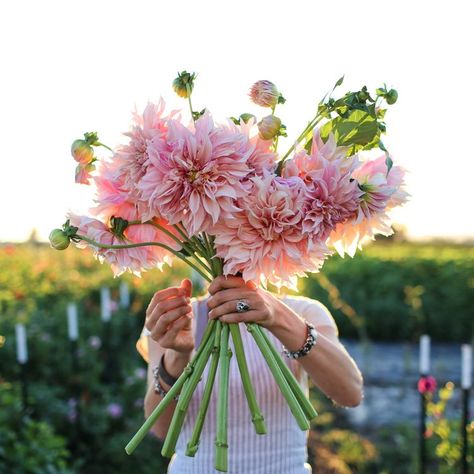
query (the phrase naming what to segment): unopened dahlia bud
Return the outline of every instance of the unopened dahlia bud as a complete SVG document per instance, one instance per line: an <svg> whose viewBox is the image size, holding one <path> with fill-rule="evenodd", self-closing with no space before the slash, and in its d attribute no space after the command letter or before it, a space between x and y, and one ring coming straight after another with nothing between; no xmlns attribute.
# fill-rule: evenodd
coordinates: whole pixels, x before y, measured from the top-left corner
<svg viewBox="0 0 474 474"><path fill-rule="evenodd" d="M250 98L254 103L263 107L268 107L272 108L276 106L279 102L281 95L278 90L275 84L269 81L265 80L260 80L255 83L251 88L249 94Z"/></svg>
<svg viewBox="0 0 474 474"><path fill-rule="evenodd" d="M55 229L49 234L49 239L51 247L57 250L62 250L66 249L69 245L70 244L70 240L67 234L61 229Z"/></svg>
<svg viewBox="0 0 474 474"><path fill-rule="evenodd" d="M82 139L77 139L72 143L71 148L71 153L74 159L79 163L84 165L90 162L94 159L94 152L92 147L86 140Z"/></svg>
<svg viewBox="0 0 474 474"><path fill-rule="evenodd" d="M263 118L258 124L259 134L262 139L266 140L270 140L279 135L280 130L281 126L281 120L277 117L273 115L268 116Z"/></svg>
<svg viewBox="0 0 474 474"><path fill-rule="evenodd" d="M174 80L172 84L173 88L177 95L184 98L188 98L191 94L194 86L194 81L196 77L196 73L189 73L186 71L182 71L184 72L178 73L178 77Z"/></svg>
<svg viewBox="0 0 474 474"><path fill-rule="evenodd" d="M89 185L90 183L91 176L91 172L95 170L95 165L92 163L88 163L86 164L78 164L75 171L75 180L76 184L82 184Z"/></svg>
<svg viewBox="0 0 474 474"><path fill-rule="evenodd" d="M398 92L394 89L390 89L387 93L385 98L386 98L387 103L390 105L394 104L397 101L398 97Z"/></svg>

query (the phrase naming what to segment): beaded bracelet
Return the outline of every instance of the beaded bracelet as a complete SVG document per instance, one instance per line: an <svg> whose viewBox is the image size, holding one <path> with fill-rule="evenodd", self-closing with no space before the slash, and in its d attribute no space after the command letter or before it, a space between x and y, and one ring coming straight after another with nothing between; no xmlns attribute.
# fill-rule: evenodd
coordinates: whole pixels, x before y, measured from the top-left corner
<svg viewBox="0 0 474 474"><path fill-rule="evenodd" d="M155 378L154 392L164 398L165 396L168 392L164 389L159 380L160 379ZM178 401L179 400L179 396L177 394L173 399L174 401Z"/></svg>
<svg viewBox="0 0 474 474"><path fill-rule="evenodd" d="M308 354L312 348L316 343L318 333L317 332L313 324L309 323L306 320L305 322L307 329L307 338L302 348L297 351L290 351L283 347L283 351L288 358L297 359L304 356Z"/></svg>

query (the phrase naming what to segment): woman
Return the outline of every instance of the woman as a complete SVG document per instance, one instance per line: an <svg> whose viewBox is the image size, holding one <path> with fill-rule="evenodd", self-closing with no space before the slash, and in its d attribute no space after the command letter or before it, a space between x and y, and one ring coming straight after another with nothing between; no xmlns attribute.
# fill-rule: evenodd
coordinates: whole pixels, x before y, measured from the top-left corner
<svg viewBox="0 0 474 474"><path fill-rule="evenodd" d="M338 339L338 331L330 312L319 302L303 297L280 297L237 277L220 276L209 285L207 298L191 301L192 283L186 278L179 287L168 288L155 293L146 311L145 334L136 347L149 363L148 388L145 399L145 416L150 414L192 357L192 352L199 342L208 318L218 318L224 323L256 322L267 330L270 338L280 352L286 349L288 356L301 356L296 359L284 357L306 391L308 378L338 406L355 407L361 402L363 382L361 374L355 363ZM264 360L244 324L239 324L250 372L257 398L267 426L267 435L256 435L251 421L235 358L231 359L229 394L229 473L248 474L306 474L311 471L307 463L307 436L297 425ZM190 438L206 378L206 371L192 399L168 472L174 474L218 473L214 468L214 449L216 392L213 395L196 457L185 456L186 444ZM153 433L161 439L165 438L176 405L174 401L153 426ZM315 327L316 335L302 353L310 332L310 323ZM244 301L244 311L236 305Z"/></svg>

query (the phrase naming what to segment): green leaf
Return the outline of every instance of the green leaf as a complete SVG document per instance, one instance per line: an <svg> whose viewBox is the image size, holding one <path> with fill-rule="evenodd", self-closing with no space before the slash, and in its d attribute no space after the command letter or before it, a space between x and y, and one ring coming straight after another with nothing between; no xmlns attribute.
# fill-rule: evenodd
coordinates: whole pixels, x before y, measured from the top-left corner
<svg viewBox="0 0 474 474"><path fill-rule="evenodd" d="M338 87L341 86L344 80L345 75L343 75L343 76L339 78L337 82L336 82L334 87L333 90Z"/></svg>
<svg viewBox="0 0 474 474"><path fill-rule="evenodd" d="M385 162L387 166L387 176L390 171L393 165L393 161L390 156L389 153L388 155L387 153Z"/></svg>
<svg viewBox="0 0 474 474"><path fill-rule="evenodd" d="M375 114L360 110L352 110L347 118L337 117L329 121L321 127L321 136L325 141L330 133L333 133L338 146L345 146L358 145L359 149L372 142L378 133L378 129Z"/></svg>

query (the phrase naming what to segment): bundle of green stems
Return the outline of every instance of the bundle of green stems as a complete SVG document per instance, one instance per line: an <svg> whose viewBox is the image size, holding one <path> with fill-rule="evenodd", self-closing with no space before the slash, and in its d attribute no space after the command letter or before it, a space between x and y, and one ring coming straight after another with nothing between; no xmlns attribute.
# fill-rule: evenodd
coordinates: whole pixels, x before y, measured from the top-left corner
<svg viewBox="0 0 474 474"><path fill-rule="evenodd" d="M162 455L169 458L174 454L177 441L183 425L188 407L194 392L208 364L209 368L201 402L191 437L187 445L186 455L194 456L198 450L200 438L215 383L217 373L219 369L215 445L215 469L227 473L228 465L228 405L233 402L229 398L229 372L231 357L235 355L240 373L250 413L250 418L257 434L262 435L267 432L263 414L259 408L247 365L240 329L237 323L223 323L218 320L209 320L201 341L193 356L176 382L162 399L124 449L129 455L133 452L168 406L179 396L170 426L162 448ZM262 327L254 323L247 323L246 326L266 361L301 430L309 430L310 422L317 414L292 372L270 340ZM212 236L202 235L189 238L181 226L176 226L184 240L182 247L186 253L177 256L189 264L191 258L195 259L192 265L208 282L222 274L223 262L215 254ZM229 338L232 338L234 355L229 344Z"/></svg>

